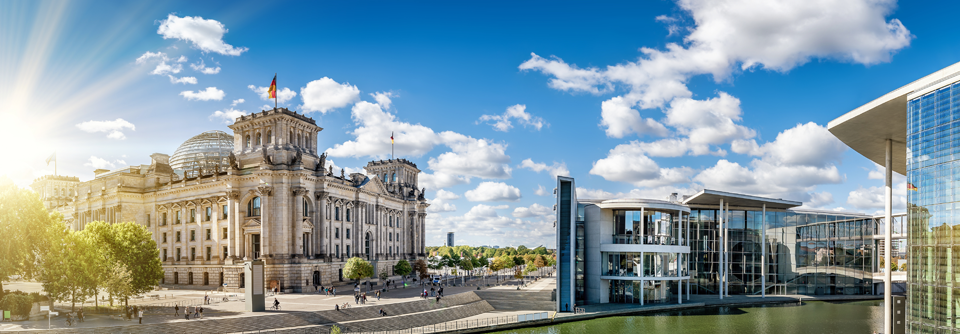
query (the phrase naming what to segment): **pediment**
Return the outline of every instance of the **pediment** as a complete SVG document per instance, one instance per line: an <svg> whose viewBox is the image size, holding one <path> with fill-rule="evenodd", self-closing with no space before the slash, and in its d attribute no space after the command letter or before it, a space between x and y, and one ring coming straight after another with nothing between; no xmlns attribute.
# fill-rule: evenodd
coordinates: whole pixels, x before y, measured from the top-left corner
<svg viewBox="0 0 960 334"><path fill-rule="evenodd" d="M305 229L312 229L314 228L314 224L310 221L312 220L308 218L302 221L302 228Z"/></svg>
<svg viewBox="0 0 960 334"><path fill-rule="evenodd" d="M361 189L367 191L380 194L389 194L385 186L380 178L373 177L361 187Z"/></svg>
<svg viewBox="0 0 960 334"><path fill-rule="evenodd" d="M249 218L251 219L247 219L242 227L245 228L259 228L261 225L260 219L254 218Z"/></svg>

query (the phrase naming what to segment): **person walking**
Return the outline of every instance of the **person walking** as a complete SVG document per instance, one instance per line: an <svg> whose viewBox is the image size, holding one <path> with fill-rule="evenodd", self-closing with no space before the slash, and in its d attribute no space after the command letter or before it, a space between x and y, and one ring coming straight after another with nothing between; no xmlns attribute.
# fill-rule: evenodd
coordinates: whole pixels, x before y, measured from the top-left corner
<svg viewBox="0 0 960 334"><path fill-rule="evenodd" d="M197 319L199 318L200 308L200 306L197 306L193 308L194 310L194 318Z"/></svg>
<svg viewBox="0 0 960 334"><path fill-rule="evenodd" d="M380 301L381 295L380 291L378 290L376 293L377 301Z"/></svg>
<svg viewBox="0 0 960 334"><path fill-rule="evenodd" d="M78 316L78 321L80 322L84 322L83 309L82 307L81 307L77 314Z"/></svg>
<svg viewBox="0 0 960 334"><path fill-rule="evenodd" d="M199 309L199 318L202 319L203 317L203 309L202 305Z"/></svg>
<svg viewBox="0 0 960 334"><path fill-rule="evenodd" d="M138 315L139 320L139 324L142 324L143 314L143 310L141 310L143 309L139 310Z"/></svg>
<svg viewBox="0 0 960 334"><path fill-rule="evenodd" d="M175 306L175 316L179 316L179 309L180 309L178 304L176 305Z"/></svg>
<svg viewBox="0 0 960 334"><path fill-rule="evenodd" d="M333 295L336 296L336 289L335 286L332 290Z"/></svg>
<svg viewBox="0 0 960 334"><path fill-rule="evenodd" d="M190 312L190 308L189 306L185 306L184 310L184 314L185 320L189 320Z"/></svg>
<svg viewBox="0 0 960 334"><path fill-rule="evenodd" d="M339 304L335 304L335 311L338 311L339 313L340 309Z"/></svg>

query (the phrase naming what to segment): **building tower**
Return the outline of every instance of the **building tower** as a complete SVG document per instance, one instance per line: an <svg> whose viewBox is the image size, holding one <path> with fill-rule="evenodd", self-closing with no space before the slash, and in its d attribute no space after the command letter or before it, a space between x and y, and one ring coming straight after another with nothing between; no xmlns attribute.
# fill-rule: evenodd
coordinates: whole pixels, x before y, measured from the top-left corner
<svg viewBox="0 0 960 334"><path fill-rule="evenodd" d="M262 169L270 169L269 166L280 165L286 165L292 168L296 165L314 168L314 164L305 164L304 161L318 161L317 148L317 134L324 129L317 126L315 120L284 108L275 108L263 112L239 117L229 128L234 131L234 153L240 167L259 164Z"/></svg>
<svg viewBox="0 0 960 334"><path fill-rule="evenodd" d="M447 235L447 246L452 247L456 246L455 245L454 240L454 232L448 232Z"/></svg>

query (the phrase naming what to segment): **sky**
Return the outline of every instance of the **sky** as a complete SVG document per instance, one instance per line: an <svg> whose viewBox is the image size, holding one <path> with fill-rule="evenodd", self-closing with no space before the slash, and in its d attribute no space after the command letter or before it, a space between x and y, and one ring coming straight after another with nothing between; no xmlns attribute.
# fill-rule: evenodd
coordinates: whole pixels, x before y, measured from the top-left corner
<svg viewBox="0 0 960 334"><path fill-rule="evenodd" d="M44 160L56 151L57 174L92 179L94 169L150 164L150 153L172 154L186 139L208 130L226 131L235 117L273 107L264 90L277 75L280 105L306 114L324 128L316 142L336 167L358 172L369 160L390 158L390 133L396 133L396 157L414 161L422 171L419 179L431 204L427 222L427 246L443 245L447 232L456 232L456 244L555 247L553 195L557 174L575 177L580 198L638 197L664 199L672 193L691 195L705 188L800 201L808 208L875 214L883 209L882 168L845 146L825 129L828 122L892 90L960 60L960 38L947 24L960 4L871 0L683 0L631 2L428 2L166 1L162 2L0 1L0 124L0 142L6 143L0 174L26 188L35 178L55 172ZM895 211L905 208L905 180L895 176Z"/></svg>

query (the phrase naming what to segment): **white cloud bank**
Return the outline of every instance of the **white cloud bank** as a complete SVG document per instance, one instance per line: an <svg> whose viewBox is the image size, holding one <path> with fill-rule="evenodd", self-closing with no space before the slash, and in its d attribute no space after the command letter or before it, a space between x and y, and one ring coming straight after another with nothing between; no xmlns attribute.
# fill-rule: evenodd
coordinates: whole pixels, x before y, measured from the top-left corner
<svg viewBox="0 0 960 334"><path fill-rule="evenodd" d="M214 100L219 101L223 99L225 95L225 92L214 87L209 87L204 90L198 91L197 92L191 91L183 91L179 94L188 100L192 100L207 101Z"/></svg>
<svg viewBox="0 0 960 334"><path fill-rule="evenodd" d="M228 31L223 24L215 20L189 16L179 17L173 14L169 14L166 20L161 21L157 33L163 36L164 39L177 39L191 43L196 48L202 51L218 53L223 55L238 56L249 49L245 47L238 48L228 44L223 41L223 36Z"/></svg>
<svg viewBox="0 0 960 334"><path fill-rule="evenodd" d="M316 111L324 114L334 109L344 107L360 100L360 90L355 86L345 83L341 84L328 77L323 78L309 82L300 92L303 102L303 107L304 112L311 112Z"/></svg>
<svg viewBox="0 0 960 334"><path fill-rule="evenodd" d="M508 107L505 113L501 115L482 115L477 122L488 122L495 130L505 132L509 131L513 126L511 119L513 119L517 121L525 127L529 126L539 131L543 126L548 124L541 118L534 116L525 111L526 107L525 105L518 104Z"/></svg>
<svg viewBox="0 0 960 334"><path fill-rule="evenodd" d="M112 121L89 121L76 124L76 127L85 132L91 133L104 132L108 133L107 138L122 140L127 139L123 132L124 129L135 130L135 125L121 118L117 119Z"/></svg>

